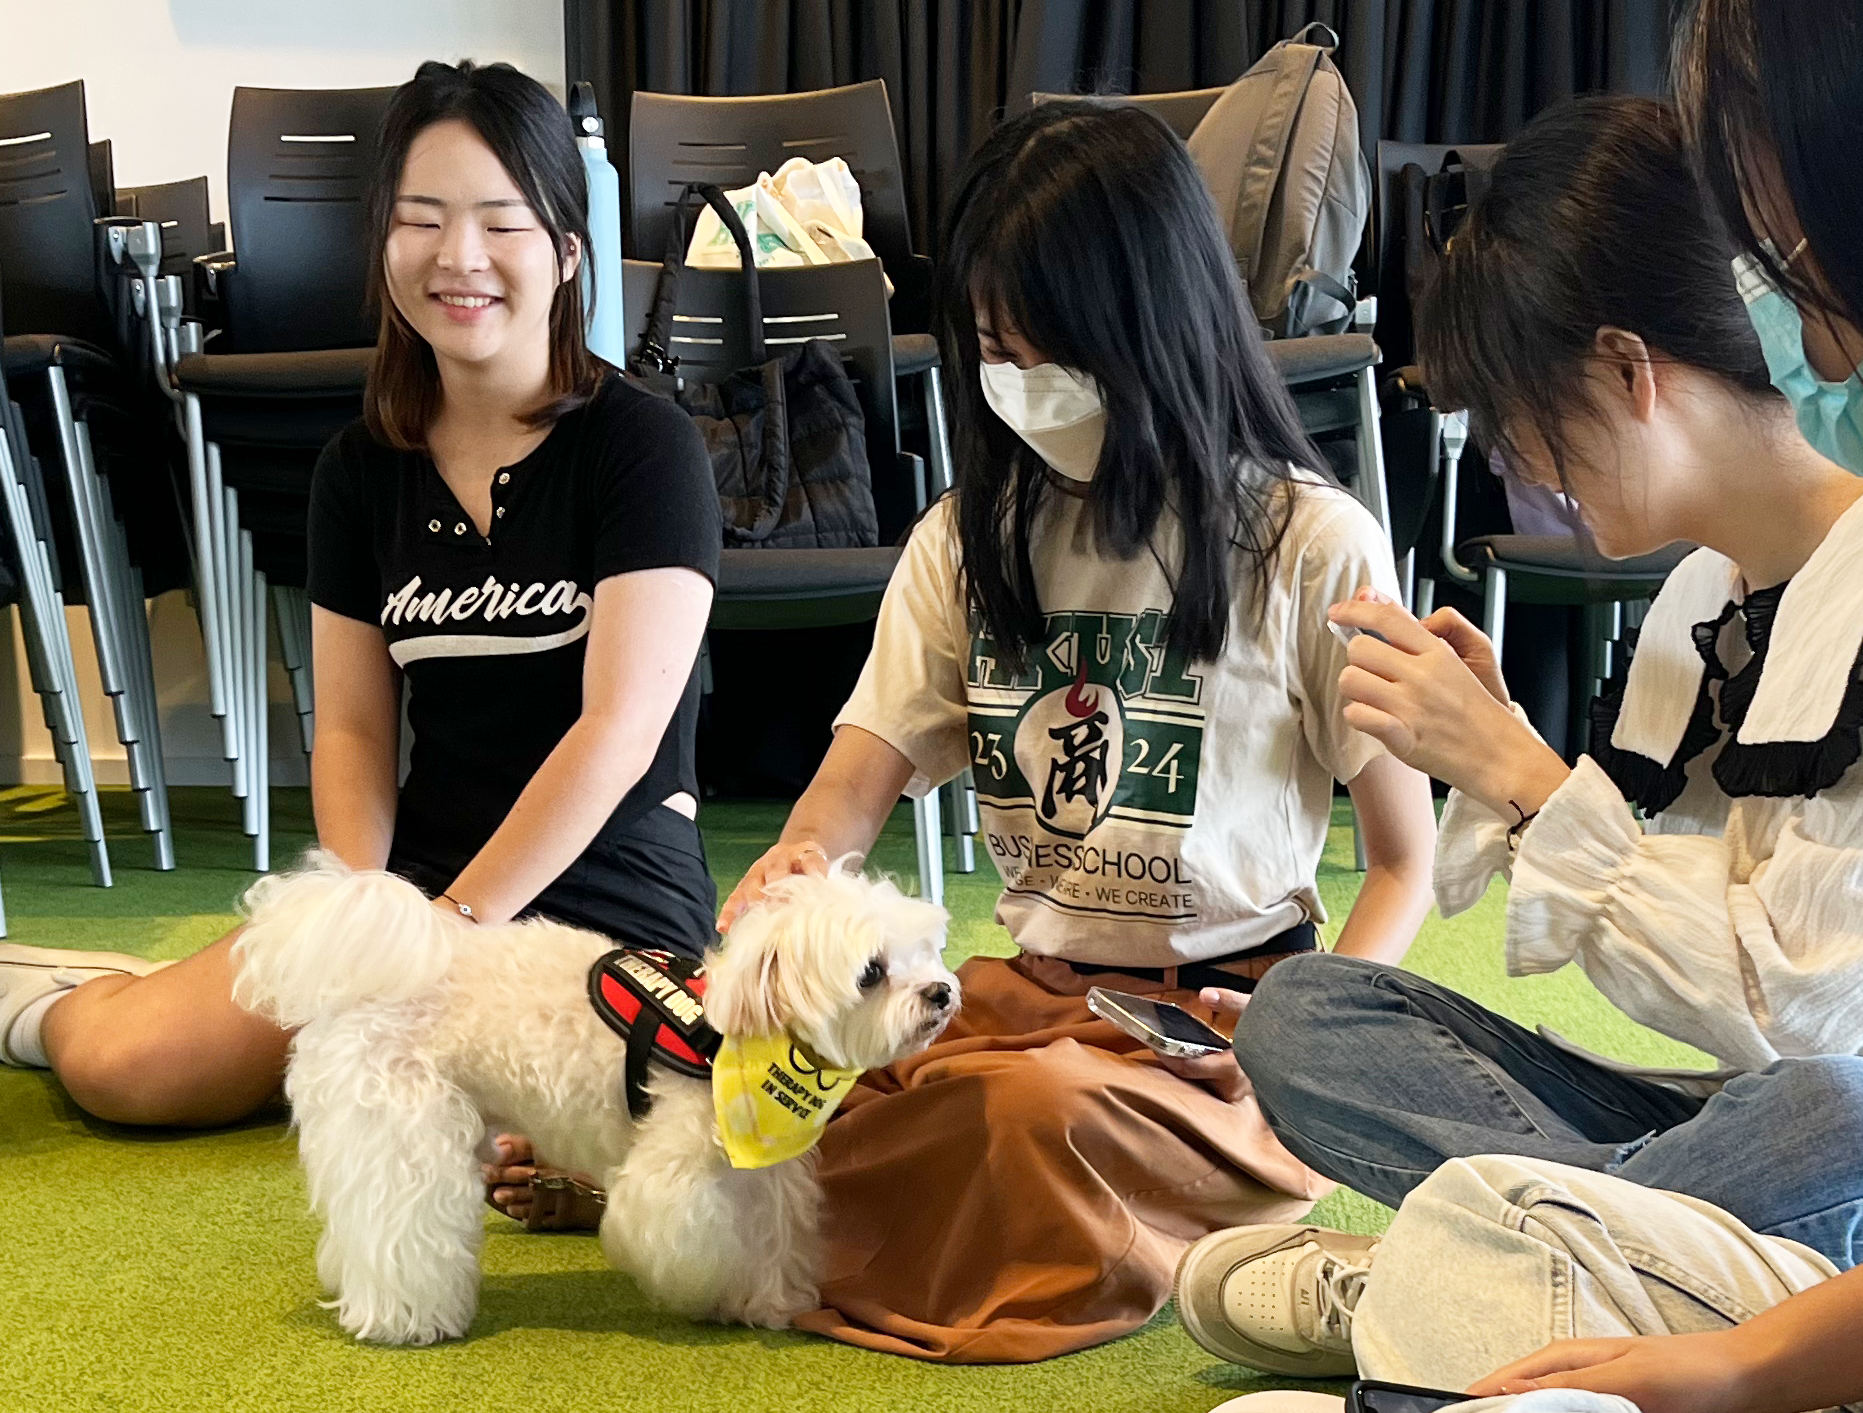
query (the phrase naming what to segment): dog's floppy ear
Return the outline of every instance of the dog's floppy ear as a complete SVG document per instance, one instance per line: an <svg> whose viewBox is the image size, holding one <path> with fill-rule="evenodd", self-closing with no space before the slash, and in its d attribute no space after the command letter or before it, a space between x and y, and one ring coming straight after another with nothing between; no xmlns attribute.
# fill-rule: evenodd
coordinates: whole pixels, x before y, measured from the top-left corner
<svg viewBox="0 0 1863 1413"><path fill-rule="evenodd" d="M708 1022L722 1034L737 1036L768 1036L785 1030L788 1016L781 1000L785 968L780 956L782 928L779 921L783 909L766 906L750 908L733 927L727 942L707 956L707 987L703 1001Z"/></svg>

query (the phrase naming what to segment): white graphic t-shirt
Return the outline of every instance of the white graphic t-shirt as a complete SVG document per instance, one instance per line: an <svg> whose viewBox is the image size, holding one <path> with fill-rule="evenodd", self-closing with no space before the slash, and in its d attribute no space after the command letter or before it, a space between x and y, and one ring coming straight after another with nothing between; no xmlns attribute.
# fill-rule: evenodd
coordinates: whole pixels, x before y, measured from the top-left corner
<svg viewBox="0 0 1863 1413"><path fill-rule="evenodd" d="M1288 491L1295 501L1262 615L1252 613L1249 567L1239 557L1231 573L1238 600L1220 660L1195 663L1166 648L1173 594L1160 564L1177 562L1176 526L1160 525L1158 553L1124 561L1095 553L1086 489L1054 486L1030 538L1046 633L1019 674L1005 666L962 595L952 500L935 505L914 531L884 600L871 657L835 726L855 725L885 740L913 763L913 797L971 767L979 794L984 846L1004 879L996 917L1023 950L1094 964L1166 966L1247 950L1306 920L1325 920L1313 880L1330 820L1333 781L1350 781L1383 747L1345 725L1337 683L1346 662L1344 646L1328 628L1327 609L1367 585L1397 594L1390 544L1366 509L1341 489L1306 480Z"/></svg>

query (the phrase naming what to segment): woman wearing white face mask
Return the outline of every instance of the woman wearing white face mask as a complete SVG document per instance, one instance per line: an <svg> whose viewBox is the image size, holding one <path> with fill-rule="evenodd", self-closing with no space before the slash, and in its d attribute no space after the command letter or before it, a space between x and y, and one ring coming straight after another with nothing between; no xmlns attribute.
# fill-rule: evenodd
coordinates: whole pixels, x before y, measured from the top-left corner
<svg viewBox="0 0 1863 1413"><path fill-rule="evenodd" d="M860 1084L821 1145L830 1251L822 1306L804 1326L873 1348L963 1362L1039 1359L1129 1332L1163 1305L1184 1243L1233 1222L1297 1219L1326 1188L1270 1136L1234 1058L1166 1063L1088 1011L1090 985L1169 997L1206 1016L1233 1015L1270 965L1316 945L1316 871L1338 778L1358 804L1371 868L1338 948L1395 962L1405 952L1426 907L1434 823L1426 783L1343 722L1337 680L1345 650L1324 619L1329 602L1368 583L1395 589L1390 546L1363 507L1329 481L1265 355L1202 181L1179 141L1138 110L1054 103L1003 125L977 154L959 191L945 245L941 336L953 383L959 487L917 526L887 596L871 657L822 768L773 847L725 905L723 926L774 877L868 850L896 801L972 768L981 800L984 844L1006 885L996 912L1020 953L967 964L963 1013L930 1053Z"/></svg>

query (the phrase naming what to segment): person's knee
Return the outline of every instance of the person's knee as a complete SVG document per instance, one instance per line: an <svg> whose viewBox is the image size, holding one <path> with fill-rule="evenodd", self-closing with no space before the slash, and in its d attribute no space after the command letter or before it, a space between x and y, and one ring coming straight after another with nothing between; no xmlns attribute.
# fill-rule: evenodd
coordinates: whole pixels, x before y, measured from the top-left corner
<svg viewBox="0 0 1863 1413"><path fill-rule="evenodd" d="M1853 1152L1863 1147L1863 1056L1841 1055L1780 1060L1762 1074L1767 1114L1792 1133L1819 1133L1821 1142L1833 1151Z"/></svg>
<svg viewBox="0 0 1863 1413"><path fill-rule="evenodd" d="M1071 1042L1060 1043L1019 1053L1015 1063L979 1075L978 1097L983 1125L993 1134L1016 1134L1039 1146L1066 1139L1105 1112L1112 1099L1106 1067L1110 1062L1094 1063L1091 1052Z"/></svg>
<svg viewBox="0 0 1863 1413"><path fill-rule="evenodd" d="M1259 982L1236 1028L1233 1051L1266 1103L1278 1080L1295 1071L1305 1071L1324 1048L1323 1035L1337 1026L1342 1014L1369 993L1368 984L1379 968L1358 959L1319 952L1293 956L1273 966Z"/></svg>
<svg viewBox="0 0 1863 1413"><path fill-rule="evenodd" d="M65 1044L54 1058L55 1073L74 1102L95 1117L114 1123L138 1126L212 1127L239 1120L257 1108L276 1090L282 1074L282 1055L269 1066L256 1057L227 1058L210 1080L205 1082L190 1052L190 1036L153 1034L147 1028L92 1026Z"/></svg>
<svg viewBox="0 0 1863 1413"><path fill-rule="evenodd" d="M81 1035L63 1046L54 1058L55 1072L71 1098L89 1114L113 1122L138 1125L155 1125L173 1122L174 1101L161 1059L138 1035L106 1031Z"/></svg>

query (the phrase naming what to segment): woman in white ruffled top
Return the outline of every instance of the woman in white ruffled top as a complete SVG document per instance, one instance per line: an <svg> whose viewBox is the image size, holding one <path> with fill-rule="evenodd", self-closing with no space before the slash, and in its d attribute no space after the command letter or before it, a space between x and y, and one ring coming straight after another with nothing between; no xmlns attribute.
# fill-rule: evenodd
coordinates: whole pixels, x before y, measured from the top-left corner
<svg viewBox="0 0 1863 1413"><path fill-rule="evenodd" d="M1675 111L1649 99L1593 98L1546 113L1513 142L1450 245L1418 314L1420 356L1439 405L1468 408L1474 433L1519 477L1569 494L1605 555L1621 559L1693 542L1641 627L1625 681L1595 707L1593 749L1570 768L1513 709L1489 641L1451 611L1421 622L1374 593L1331 610L1334 623L1359 630L1341 684L1350 724L1452 787L1436 858L1436 894L1445 915L1472 906L1498 874L1509 877L1505 961L1515 976L1578 963L1605 996L1638 1021L1709 1052L1722 1066L1711 1073L1640 1072L1596 1058L1395 968L1335 955L1291 959L1262 983L1237 1031L1236 1052L1279 1139L1312 1168L1402 1209L1383 1242L1305 1227L1240 1229L1205 1238L1179 1268L1178 1306L1191 1333L1215 1353L1281 1372L1346 1373L1492 1393L1554 1382L1636 1396L1646 1411L1773 1413L1822 1405L1823 1394L1770 1396L1773 1388L1863 1388L1863 1374L1819 1376L1785 1320L1728 1342L1725 1331L1855 1265L1863 1242L1863 560L1863 489L1834 415L1810 425L1772 329L1778 283L1704 212ZM1643 1345L1614 1337L1668 1333L1705 1342ZM1536 1358L1484 1377L1552 1341L1577 1339ZM1827 1341L1844 1302L1820 1306ZM1765 6L1732 1L1756 27Z"/></svg>

